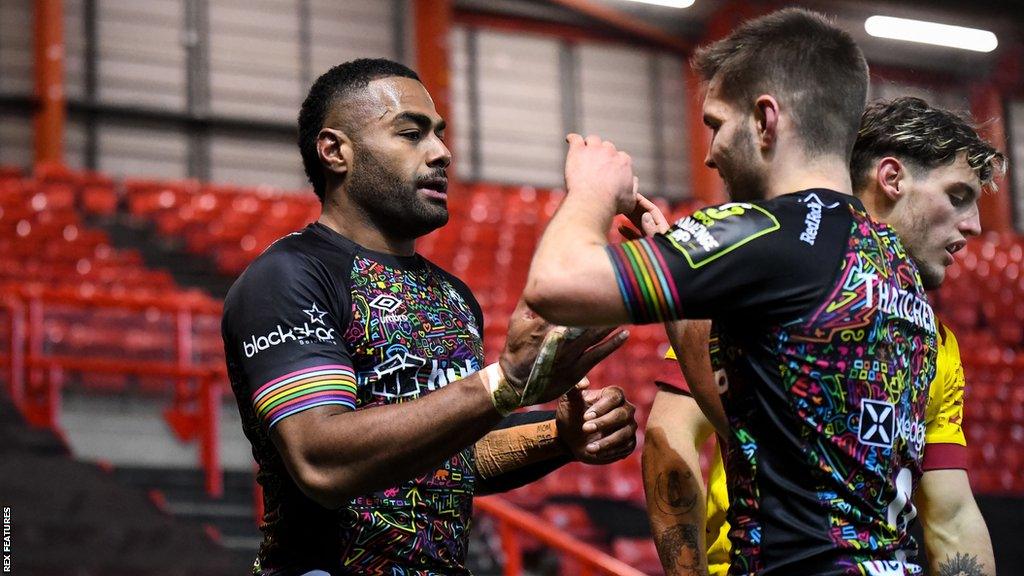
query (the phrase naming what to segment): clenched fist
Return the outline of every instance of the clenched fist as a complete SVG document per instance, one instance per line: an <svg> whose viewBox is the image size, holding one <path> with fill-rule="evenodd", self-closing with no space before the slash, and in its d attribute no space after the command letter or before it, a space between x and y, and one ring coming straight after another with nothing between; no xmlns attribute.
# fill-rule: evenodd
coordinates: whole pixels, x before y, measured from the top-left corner
<svg viewBox="0 0 1024 576"><path fill-rule="evenodd" d="M633 173L631 158L627 153L617 150L613 143L592 135L585 139L577 134L569 134L566 139L569 145L565 167L565 176L567 192L571 194L589 194L595 196L596 201L613 203L618 214L629 214L633 212L637 203L636 195L638 183Z"/></svg>

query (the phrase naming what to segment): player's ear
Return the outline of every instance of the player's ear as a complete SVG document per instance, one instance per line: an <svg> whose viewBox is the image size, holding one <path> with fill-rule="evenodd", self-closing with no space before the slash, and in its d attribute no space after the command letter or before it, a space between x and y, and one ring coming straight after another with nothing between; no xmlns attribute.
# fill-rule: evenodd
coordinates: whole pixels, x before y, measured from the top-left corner
<svg viewBox="0 0 1024 576"><path fill-rule="evenodd" d="M773 147L777 139L778 135L780 109L778 101L772 96L767 94L762 94L755 101L755 108L754 113L759 147L762 149L769 149Z"/></svg>
<svg viewBox="0 0 1024 576"><path fill-rule="evenodd" d="M319 132L316 143L318 155L322 164L327 171L336 174L339 178L343 178L351 167L353 155L353 143L346 133L340 130L325 127Z"/></svg>
<svg viewBox="0 0 1024 576"><path fill-rule="evenodd" d="M881 159L876 166L875 175L875 184L883 194L892 204L897 203L903 195L902 188L905 188L906 182L908 175L906 166L901 161L894 157L888 156Z"/></svg>

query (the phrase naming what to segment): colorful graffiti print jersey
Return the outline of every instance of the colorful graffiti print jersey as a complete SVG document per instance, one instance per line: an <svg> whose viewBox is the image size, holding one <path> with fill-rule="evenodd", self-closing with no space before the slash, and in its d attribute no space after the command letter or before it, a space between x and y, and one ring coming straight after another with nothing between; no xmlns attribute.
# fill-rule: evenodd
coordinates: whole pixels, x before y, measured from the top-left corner
<svg viewBox="0 0 1024 576"><path fill-rule="evenodd" d="M304 495L289 476L268 432L282 420L308 408L335 405L358 411L414 399L479 370L483 358L481 310L465 284L418 256L398 257L366 250L320 224L313 224L302 231L280 239L248 267L227 296L222 327L230 377L244 428L260 468L259 481L264 491L263 540L253 572L258 575L293 575L316 569L336 574L463 574L472 505L475 470L472 446L455 454L434 471L400 485L355 498L336 511L323 508Z"/></svg>
<svg viewBox="0 0 1024 576"><path fill-rule="evenodd" d="M733 203L701 210L677 223L665 234L608 248L627 309L637 323L684 317L713 318L711 354L731 429L726 460L730 502L731 574L838 575L896 575L921 573L906 524L916 515L909 497L920 475L928 385L935 373L937 342L936 323L916 269L891 229L870 219L854 197L816 188L755 203Z"/></svg>

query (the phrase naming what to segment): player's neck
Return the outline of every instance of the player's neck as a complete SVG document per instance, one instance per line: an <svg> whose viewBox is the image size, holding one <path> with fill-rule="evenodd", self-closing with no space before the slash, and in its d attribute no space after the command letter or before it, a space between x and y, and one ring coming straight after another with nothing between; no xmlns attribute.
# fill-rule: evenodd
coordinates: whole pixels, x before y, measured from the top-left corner
<svg viewBox="0 0 1024 576"><path fill-rule="evenodd" d="M794 157L791 161L785 162L780 159L779 164L774 171L768 187L768 199L798 191L815 188L824 188L847 194L852 194L852 184L849 172L848 162L843 159L834 157L818 158L810 161L803 157Z"/></svg>
<svg viewBox="0 0 1024 576"><path fill-rule="evenodd" d="M352 205L345 205L329 201L324 206L318 222L359 245L372 251L400 256L411 256L415 254L415 239L396 239L388 236L370 220L366 214Z"/></svg>

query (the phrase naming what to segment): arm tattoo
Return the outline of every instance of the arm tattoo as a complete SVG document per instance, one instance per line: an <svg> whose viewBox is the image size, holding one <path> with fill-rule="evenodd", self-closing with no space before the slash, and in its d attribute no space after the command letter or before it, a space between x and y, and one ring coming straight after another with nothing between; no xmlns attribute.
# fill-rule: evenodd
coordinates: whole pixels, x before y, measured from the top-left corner
<svg viewBox="0 0 1024 576"><path fill-rule="evenodd" d="M946 556L946 561L940 563L937 576L984 576L983 569L976 555L961 554L957 552L954 557Z"/></svg>
<svg viewBox="0 0 1024 576"><path fill-rule="evenodd" d="M656 535L655 542L660 557L665 566L667 572L671 573L677 570L699 570L701 566L701 552L698 548L698 527L693 524L680 524L669 528ZM699 574L707 574L703 570Z"/></svg>
<svg viewBox="0 0 1024 576"><path fill-rule="evenodd" d="M678 515L691 512L697 503L697 492L686 493L692 482L693 474L687 471L670 470L659 475L657 482L657 503L661 511L667 514Z"/></svg>

